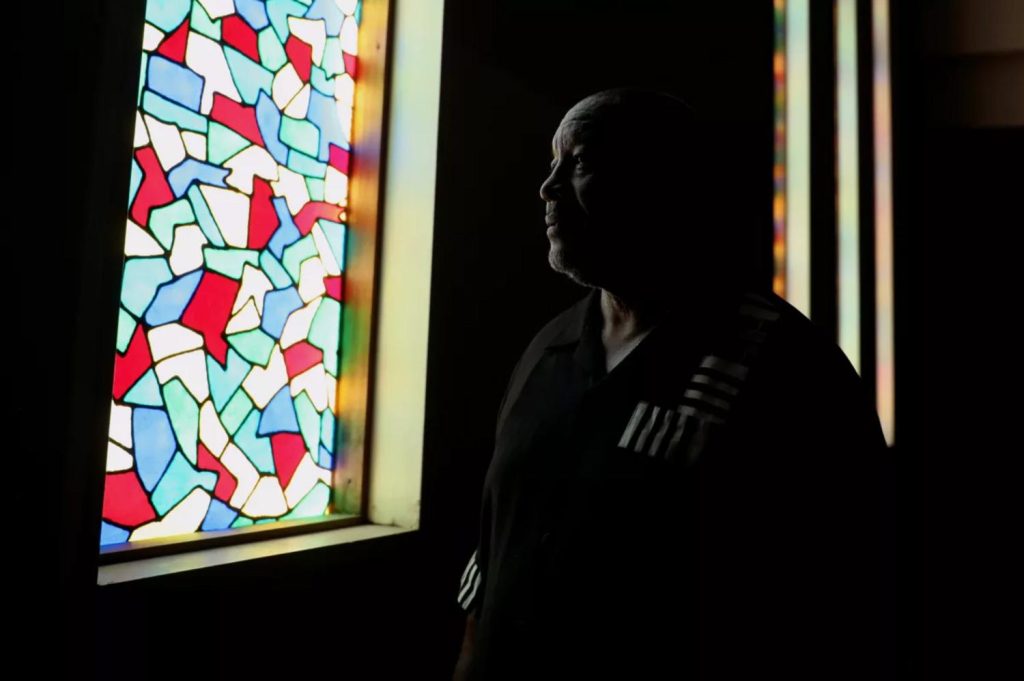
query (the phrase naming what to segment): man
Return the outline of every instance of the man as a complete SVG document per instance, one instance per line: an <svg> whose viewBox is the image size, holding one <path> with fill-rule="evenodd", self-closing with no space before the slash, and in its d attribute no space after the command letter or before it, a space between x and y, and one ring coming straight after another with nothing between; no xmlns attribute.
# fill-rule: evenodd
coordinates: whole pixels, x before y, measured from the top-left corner
<svg viewBox="0 0 1024 681"><path fill-rule="evenodd" d="M879 678L879 470L885 447L878 421L854 370L833 342L781 298L752 286L736 255L738 231L717 219L722 185L705 172L707 140L700 137L690 108L666 94L614 89L589 96L570 109L554 134L551 172L539 190L546 209L550 266L591 291L538 332L513 371L499 414L495 450L485 483L479 544L462 577L458 601L469 614L456 679L621 678L736 679L776 672L789 679Z"/></svg>

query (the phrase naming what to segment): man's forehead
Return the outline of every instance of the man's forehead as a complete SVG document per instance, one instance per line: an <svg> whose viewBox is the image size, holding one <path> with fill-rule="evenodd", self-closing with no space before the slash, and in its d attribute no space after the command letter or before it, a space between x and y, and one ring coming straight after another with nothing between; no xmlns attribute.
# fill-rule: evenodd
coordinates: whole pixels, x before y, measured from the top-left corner
<svg viewBox="0 0 1024 681"><path fill-rule="evenodd" d="M576 103L564 116L553 138L553 150L557 150L560 146L564 148L578 144L593 144L605 141L612 133L612 122L622 107L618 98L612 94L603 92L592 95Z"/></svg>
<svg viewBox="0 0 1024 681"><path fill-rule="evenodd" d="M561 122L552 139L552 150L566 149L579 144L593 144L601 141L602 133L597 121L591 117L579 116L566 117Z"/></svg>

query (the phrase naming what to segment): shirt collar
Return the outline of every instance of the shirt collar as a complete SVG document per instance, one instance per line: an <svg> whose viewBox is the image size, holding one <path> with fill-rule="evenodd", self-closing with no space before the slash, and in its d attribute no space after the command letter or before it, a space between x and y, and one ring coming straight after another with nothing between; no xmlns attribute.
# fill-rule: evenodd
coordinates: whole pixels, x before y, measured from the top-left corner
<svg viewBox="0 0 1024 681"><path fill-rule="evenodd" d="M567 310L564 322L544 347L547 351L575 347L584 338L595 338L599 341L604 322L601 307L601 289L593 286L587 295ZM739 289L729 289L712 299L706 299L697 304L692 300L688 306L681 306L669 312L657 326L677 330L681 327L689 329L691 333L698 330L704 331L708 330L706 324L713 318L726 313L731 309L733 300L737 298Z"/></svg>
<svg viewBox="0 0 1024 681"><path fill-rule="evenodd" d="M565 321L559 330L546 345L546 349L557 349L577 345L585 333L589 333L596 329L600 329L603 324L603 319L600 307L601 289L594 287L588 294L569 309Z"/></svg>

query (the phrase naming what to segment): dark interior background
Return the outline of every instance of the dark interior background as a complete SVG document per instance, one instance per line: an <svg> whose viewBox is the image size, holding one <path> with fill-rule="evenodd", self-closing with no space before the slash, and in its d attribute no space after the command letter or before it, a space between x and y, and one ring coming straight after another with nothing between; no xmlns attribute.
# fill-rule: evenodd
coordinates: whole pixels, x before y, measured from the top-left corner
<svg viewBox="0 0 1024 681"><path fill-rule="evenodd" d="M7 181L10 280L4 290L18 303L9 322L8 479L31 481L15 487L11 553L14 644L34 670L57 666L82 678L265 676L281 670L351 678L447 678L457 655L462 619L454 600L459 576L475 540L480 487L489 457L496 410L510 370L528 339L548 319L584 293L548 270L538 187L548 167L550 137L564 110L587 93L619 85L648 85L680 95L717 123L738 201L732 212L762 235L768 272L772 151L772 3L670 3L653 0L446 0L428 369L422 531L408 536L99 589L95 585L99 473L92 464L105 432L120 258L118 237L123 217L143 2L64 3L60 42L21 23L14 33L15 68L7 101L16 122L8 130L13 173ZM1002 536L994 489L998 462L1020 447L996 428L1013 421L1007 374L1015 357L1010 292L1017 263L1011 245L1020 227L1021 118L995 124L969 115L988 90L949 85L952 77L981 82L977 56L930 39L969 17L986 26L980 2L893 2L896 179L899 428L896 460L909 536L895 558L906 579L904 678L926 678L952 654L977 667L984 657L926 642L976 626L1002 597L990 579L1013 532ZM1020 77L1020 52L1010 46L1002 82ZM1022 90L1002 89L1002 101L1019 102ZM985 633L980 643L994 649L1001 638ZM963 93L943 100L935 92Z"/></svg>
<svg viewBox="0 0 1024 681"><path fill-rule="evenodd" d="M896 250L898 460L914 530L916 560L908 585L918 603L917 652L923 678L994 678L1004 673L1012 648L1004 618L1010 585L1018 581L1009 566L1019 513L1011 509L1020 496L1016 462L1007 452L1017 450L1020 364L1013 321L1019 308L1020 234L1024 213L1024 5L1013 0L892 0L893 63L894 215Z"/></svg>

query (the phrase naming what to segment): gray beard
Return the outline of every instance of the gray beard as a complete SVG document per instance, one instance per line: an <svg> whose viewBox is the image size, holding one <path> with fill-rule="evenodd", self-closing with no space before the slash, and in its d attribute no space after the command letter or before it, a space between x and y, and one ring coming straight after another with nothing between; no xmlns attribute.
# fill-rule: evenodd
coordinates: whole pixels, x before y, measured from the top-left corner
<svg viewBox="0 0 1024 681"><path fill-rule="evenodd" d="M564 275L578 285L589 288L594 288L598 285L591 281L585 272L569 263L566 263L563 258L556 254L555 250L549 250L548 259L549 264L553 271Z"/></svg>

